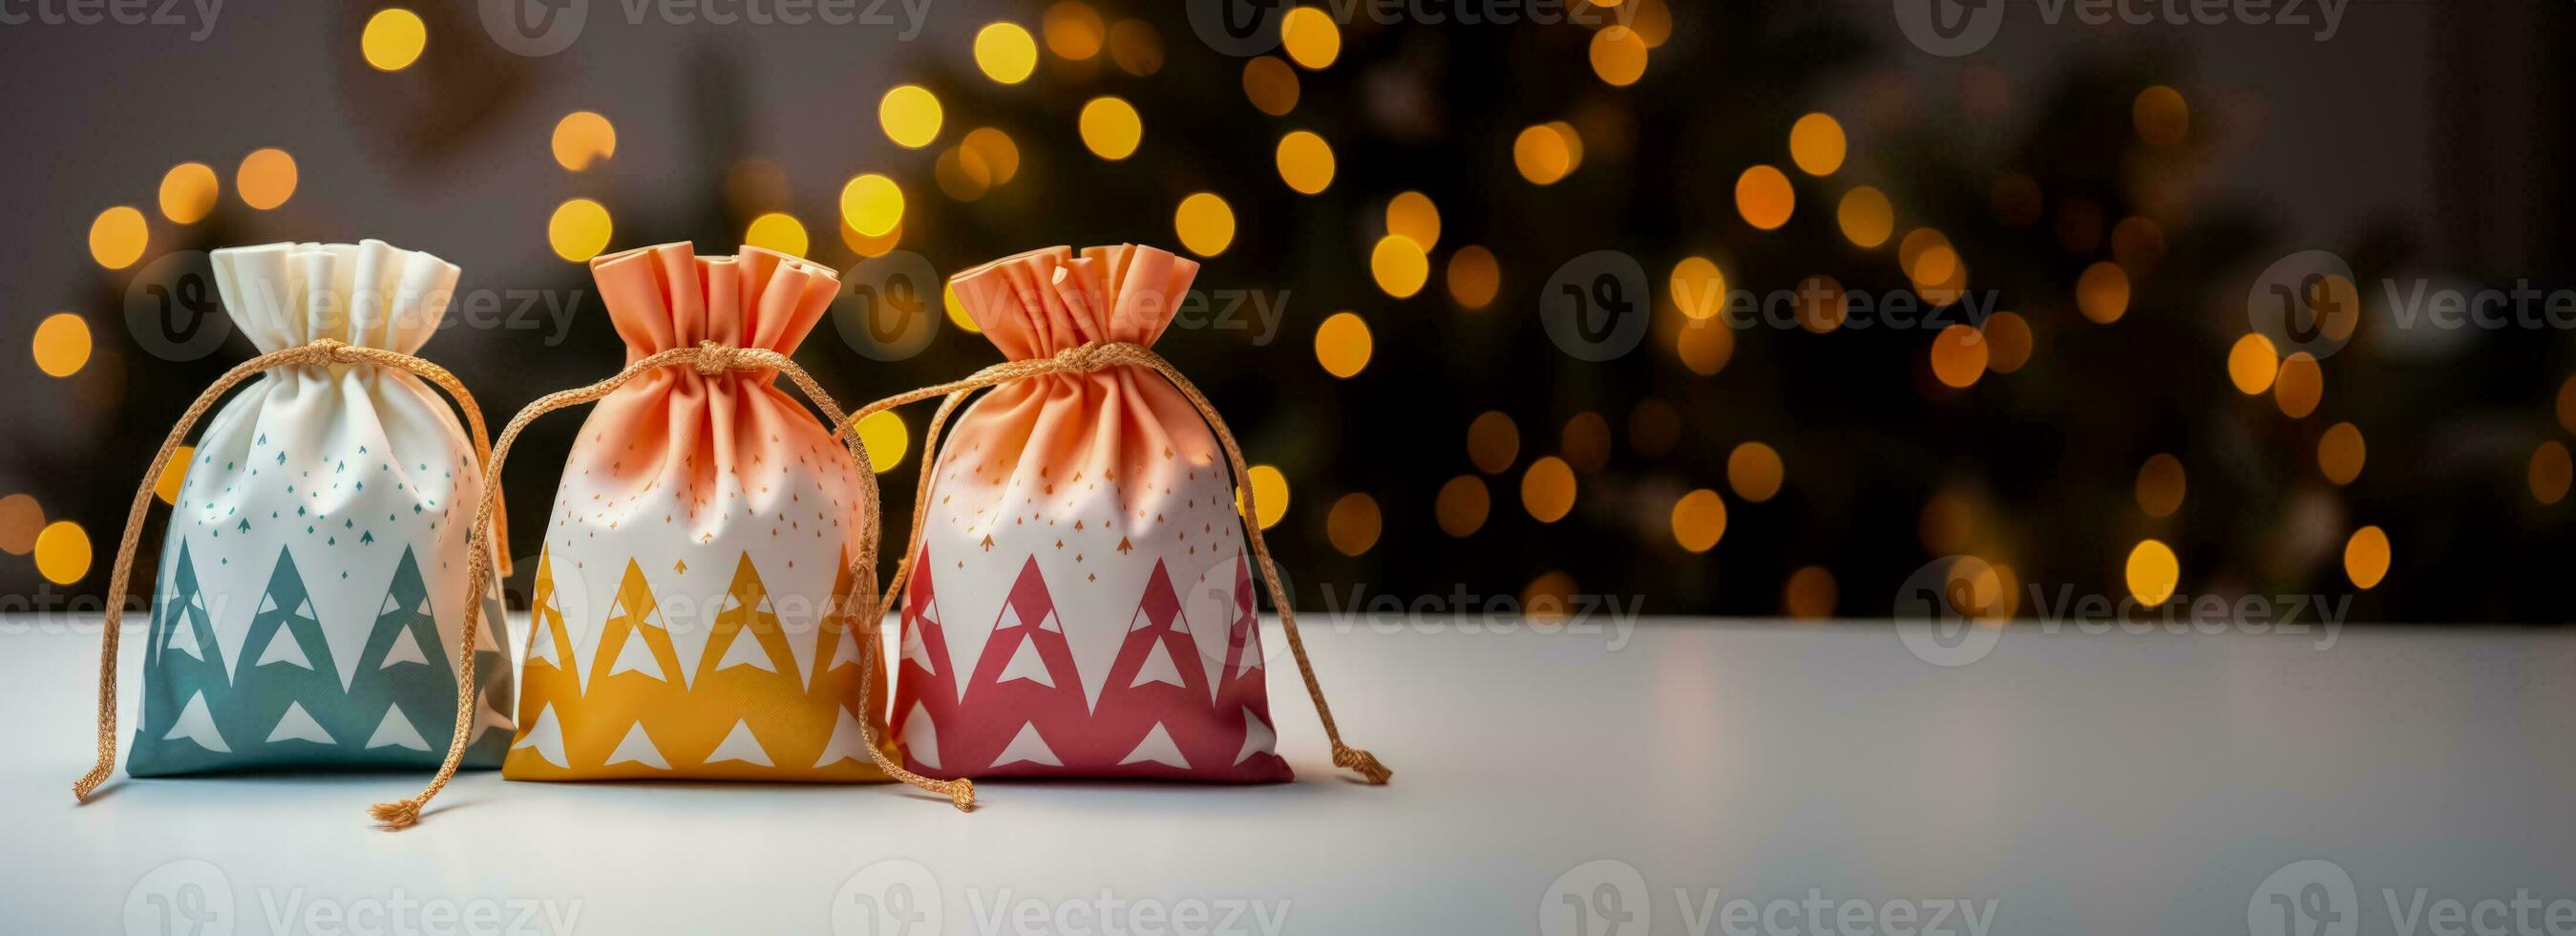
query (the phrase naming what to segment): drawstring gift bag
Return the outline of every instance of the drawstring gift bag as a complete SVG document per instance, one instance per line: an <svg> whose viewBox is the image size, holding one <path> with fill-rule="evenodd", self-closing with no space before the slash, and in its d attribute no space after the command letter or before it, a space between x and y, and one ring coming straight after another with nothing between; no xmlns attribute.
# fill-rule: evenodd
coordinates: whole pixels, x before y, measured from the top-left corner
<svg viewBox="0 0 2576 936"><path fill-rule="evenodd" d="M154 584L145 639L142 699L127 770L138 777L265 769L427 768L454 742L470 767L497 767L511 732L508 716L488 706L450 724L462 681L451 659L499 659L498 635L471 636L464 624L477 604L498 608L497 595L468 585L474 505L482 496L485 427L472 398L449 372L413 355L435 333L460 272L437 257L371 240L355 244L285 243L215 250L210 257L220 297L234 324L264 353L224 374L179 418L142 477L118 546L102 637L96 766L74 786L84 800L110 775L115 759L117 653L133 561L157 482L174 459L185 457ZM181 441L226 392L248 381L250 387L217 410L191 453L182 456ZM507 669L490 665L482 695L508 698ZM465 427L430 388L433 383L457 402Z"/></svg>
<svg viewBox="0 0 2576 936"><path fill-rule="evenodd" d="M540 398L512 419L495 446L480 511L496 509L501 468L521 431L537 417L563 407L597 402L573 442L551 510L534 580L517 724L502 771L513 780L693 779L799 781L907 781L971 808L972 783L924 779L891 763L872 687L882 679L873 606L879 494L856 433L835 433L774 384L783 372L836 427L843 423L839 407L787 356L817 323L839 288L833 271L787 254L745 246L738 256L701 257L681 242L600 256L591 265L601 298L628 351L627 367L604 381ZM448 762L420 796L376 806L371 813L394 828L410 825L450 777L460 752L451 748Z"/></svg>
<svg viewBox="0 0 2576 936"><path fill-rule="evenodd" d="M1268 588L1339 765L1379 784L1391 774L1369 754L1341 743L1257 525L1242 522L1251 511L1243 458L1225 423L1189 380L1148 348L1169 324L1199 265L1156 248L1122 245L1073 251L1062 246L1016 255L958 274L950 282L966 313L1010 360L967 378L872 403L861 416L913 401L945 397L928 426L910 540L884 604L905 597L893 717L905 766L931 776L1130 777L1226 782L1284 781L1292 774L1274 747L1254 600L1255 581ZM939 435L965 398L986 387L993 391L959 416L944 451Z"/></svg>

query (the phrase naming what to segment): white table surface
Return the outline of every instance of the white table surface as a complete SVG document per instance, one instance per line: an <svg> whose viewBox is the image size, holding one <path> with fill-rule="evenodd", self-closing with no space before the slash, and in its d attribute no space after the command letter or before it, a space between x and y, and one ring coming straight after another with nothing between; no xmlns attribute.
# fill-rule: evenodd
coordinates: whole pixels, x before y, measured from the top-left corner
<svg viewBox="0 0 2576 936"><path fill-rule="evenodd" d="M2504 629L2345 629L2327 650L2313 636L2009 632L1989 656L1961 668L1925 664L1883 622L1828 626L1647 620L1616 649L1612 633L1464 633L1442 626L1389 633L1319 618L1307 637L1348 736L1398 772L1384 789L1345 782L1329 767L1309 705L1283 658L1272 671L1272 703L1297 783L1262 787L991 782L971 816L898 787L513 783L485 772L461 776L417 829L393 835L370 827L364 806L413 793L420 777L400 775L134 780L120 773L91 805L75 806L67 787L90 761L95 631L25 616L0 620L0 676L14 712L0 724L1 931L238 933L313 932L547 932L568 918L575 932L906 933L869 909L906 910L915 932L1979 933L1955 908L1990 912L1983 932L2148 934L2445 932L2444 900L2470 914L2520 898L2538 932L2576 906L2576 635ZM2338 927L2276 929L2274 893Z"/></svg>

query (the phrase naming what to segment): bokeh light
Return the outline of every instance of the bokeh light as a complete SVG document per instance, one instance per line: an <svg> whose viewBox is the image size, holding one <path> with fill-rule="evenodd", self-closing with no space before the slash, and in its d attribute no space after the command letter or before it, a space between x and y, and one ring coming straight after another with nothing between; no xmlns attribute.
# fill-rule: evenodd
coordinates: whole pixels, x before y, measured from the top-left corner
<svg viewBox="0 0 2576 936"><path fill-rule="evenodd" d="M1354 312L1344 311L1328 316L1315 333L1315 354L1320 365L1335 377L1346 379L1356 375L1366 368L1373 353L1373 339L1365 321Z"/></svg>
<svg viewBox="0 0 2576 936"><path fill-rule="evenodd" d="M852 178L843 188L840 198L842 221L859 234L870 237L882 236L895 228L902 220L905 208L905 199L900 187L885 175L869 173Z"/></svg>
<svg viewBox="0 0 2576 936"><path fill-rule="evenodd" d="M588 110L570 112L558 121L551 138L551 151L556 162L565 169L576 172L583 171L595 164L613 157L616 146L616 134L613 124L604 115Z"/></svg>
<svg viewBox="0 0 2576 936"><path fill-rule="evenodd" d="M1198 192L1185 197L1176 209L1174 222L1177 236L1185 248L1202 257L1214 257L1224 252L1234 238L1236 222L1231 208L1223 198L1211 192Z"/></svg>
<svg viewBox="0 0 2576 936"><path fill-rule="evenodd" d="M2190 120L2189 107L2181 94L2171 86L2155 85L2138 93L2132 104L2132 120L2135 131L2142 140L2154 146L2169 147L2180 144L2188 135Z"/></svg>
<svg viewBox="0 0 2576 936"><path fill-rule="evenodd" d="M1470 462L1486 475L1499 474L1509 469L1517 460L1519 437L1517 426L1510 417L1498 411L1487 411L1470 423L1467 435L1467 445Z"/></svg>
<svg viewBox="0 0 2576 936"><path fill-rule="evenodd" d="M1268 529L1276 525L1285 515L1291 501L1291 492L1283 473L1274 466L1262 464L1249 467L1247 474L1254 504L1258 513L1256 520L1260 528Z"/></svg>
<svg viewBox="0 0 2576 936"><path fill-rule="evenodd" d="M1816 621L1831 618L1838 604L1838 585L1830 571L1821 566L1809 565L1797 569L1786 581L1783 591L1783 610L1789 618L1802 621Z"/></svg>
<svg viewBox="0 0 2576 936"><path fill-rule="evenodd" d="M132 265L140 259L148 246L149 236L148 222L140 210L119 204L104 211L92 222L88 237L89 250L94 261L106 269L120 270Z"/></svg>
<svg viewBox="0 0 2576 936"><path fill-rule="evenodd" d="M2123 317L2130 303L2130 285L2126 272L2116 263L2103 261L2091 264L2081 275L2077 284L2076 295L2079 309L2089 320L2104 324L2113 323Z"/></svg>
<svg viewBox="0 0 2576 936"><path fill-rule="evenodd" d="M1823 113L1808 113L1793 123L1789 139L1792 161L1802 171L1813 176L1827 176L1838 170L1845 161L1847 144L1843 128L1835 118Z"/></svg>
<svg viewBox="0 0 2576 936"><path fill-rule="evenodd" d="M2125 568L2125 580L2130 592L2140 603L2150 606L2161 605L2173 595L2179 582L2178 558L2166 544L2156 539L2146 539L2138 543L2129 554Z"/></svg>
<svg viewBox="0 0 2576 936"><path fill-rule="evenodd" d="M172 457L165 465L155 485L155 495L166 505L175 505L195 452L194 446L180 446L173 450Z"/></svg>
<svg viewBox="0 0 2576 936"><path fill-rule="evenodd" d="M1571 510L1577 495L1576 477L1570 465L1562 459L1554 456L1545 456L1533 462L1522 477L1521 494L1524 507L1531 516L1543 523L1553 523L1561 519Z"/></svg>
<svg viewBox="0 0 2576 936"><path fill-rule="evenodd" d="M2534 450L2527 467L2527 484L2535 500L2544 505L2556 505L2568 495L2572 479L2576 481L2576 467L2571 467L2570 451L2564 443L2553 439L2544 442Z"/></svg>
<svg viewBox="0 0 2576 936"><path fill-rule="evenodd" d="M1390 199L1385 210L1384 218L1388 233L1409 238L1425 252L1436 246L1441 232L1441 221L1438 209L1429 197L1418 191L1404 191Z"/></svg>
<svg viewBox="0 0 2576 936"><path fill-rule="evenodd" d="M1288 57L1300 66L1310 70L1319 70L1329 67L1338 57L1341 47L1340 28L1324 9L1311 6L1298 6L1287 11L1280 21L1281 40Z"/></svg>
<svg viewBox="0 0 2576 936"><path fill-rule="evenodd" d="M1490 514L1490 493L1482 479L1474 475L1458 475L1446 482L1438 492L1435 503L1436 520L1443 532L1455 538L1466 538L1481 529Z"/></svg>
<svg viewBox="0 0 2576 936"><path fill-rule="evenodd" d="M76 313L60 312L45 318L36 329L32 341L32 355L39 370L52 377L68 377L78 372L88 361L92 352L92 335L85 319Z"/></svg>
<svg viewBox="0 0 2576 936"><path fill-rule="evenodd" d="M586 262L604 250L612 238L613 226L609 212L598 202L585 198L574 198L561 203L552 214L548 227L548 243L558 256L568 261L578 263Z"/></svg>
<svg viewBox="0 0 2576 936"><path fill-rule="evenodd" d="M2230 348L2227 363L2229 379L2238 392L2247 395L2260 395L2271 388L2280 368L2280 360L2271 341L2263 334L2250 332L2239 337Z"/></svg>
<svg viewBox="0 0 2576 936"><path fill-rule="evenodd" d="M892 410L881 410L860 419L855 427L858 435L866 450L872 471L881 474L892 470L902 462L907 453L910 442L909 429L900 416Z"/></svg>
<svg viewBox="0 0 2576 936"><path fill-rule="evenodd" d="M1141 118L1133 106L1123 99L1115 96L1101 96L1092 99L1081 110L1078 120L1079 130L1086 147L1096 156L1113 161L1125 159L1134 153L1141 141L1142 128Z"/></svg>
<svg viewBox="0 0 2576 936"><path fill-rule="evenodd" d="M217 173L205 163L187 162L175 166L165 174L159 188L158 203L163 216L172 222L183 225L196 223L211 214L218 200L220 183Z"/></svg>
<svg viewBox="0 0 2576 936"><path fill-rule="evenodd" d="M1097 56L1105 43L1105 27L1099 12L1079 0L1062 0L1047 7L1041 17L1041 30L1049 50L1060 57L1070 60L1085 61Z"/></svg>
<svg viewBox="0 0 2576 936"><path fill-rule="evenodd" d="M1350 493L1337 500L1328 512L1327 535L1334 548L1345 555L1355 557L1366 553L1378 540L1382 531L1382 515L1375 499L1364 493Z"/></svg>
<svg viewBox="0 0 2576 936"><path fill-rule="evenodd" d="M782 212L770 212L754 219L747 227L742 240L743 245L765 248L801 257L809 251L809 236L803 224L793 216Z"/></svg>
<svg viewBox="0 0 2576 936"><path fill-rule="evenodd" d="M1724 501L1715 491L1703 488L1690 491L1677 500L1671 511L1670 524L1674 539L1685 550L1694 553L1703 553L1714 547L1724 535L1727 517Z"/></svg>
<svg viewBox="0 0 2576 936"><path fill-rule="evenodd" d="M1675 306L1687 317L1696 320L1707 320L1715 317L1724 309L1727 284L1725 276L1715 263L1706 257L1689 256L1676 263L1668 280Z"/></svg>
<svg viewBox="0 0 2576 936"><path fill-rule="evenodd" d="M2150 518L2164 518L2173 515L2185 500L2187 488L2187 477L2184 467L2176 457L2167 453L2157 453L2142 464L2135 479L2134 494L2139 508Z"/></svg>
<svg viewBox="0 0 2576 936"><path fill-rule="evenodd" d="M45 524L43 511L37 499L23 493L14 493L0 498L0 551L12 555L24 555L32 551Z"/></svg>
<svg viewBox="0 0 2576 936"><path fill-rule="evenodd" d="M918 85L906 84L893 87L881 98L878 111L880 126L889 139L898 145L910 149L922 148L935 140L944 120L943 109L937 98L931 91ZM1086 108L1086 138L1089 113Z"/></svg>
<svg viewBox="0 0 2576 936"><path fill-rule="evenodd" d="M1591 39L1588 52L1590 64L1595 74L1604 82L1616 88L1631 85L1641 78L1648 64L1649 46L1637 32L1625 25L1611 25L1596 31Z"/></svg>
<svg viewBox="0 0 2576 936"><path fill-rule="evenodd" d="M989 173L989 185L997 187L1008 183L1015 177L1020 164L1020 156L1016 143L1008 133L996 127L981 127L967 133L960 143L961 148L975 157Z"/></svg>
<svg viewBox="0 0 2576 936"><path fill-rule="evenodd" d="M246 205L257 210L271 210L289 201L297 188L300 173L293 157L281 148L263 148L245 156L236 171L235 190Z"/></svg>
<svg viewBox="0 0 2576 936"><path fill-rule="evenodd" d="M1271 116L1284 116L1294 109L1300 97L1300 83L1295 71L1283 60L1269 55L1247 60L1242 75L1242 85L1247 98L1256 109Z"/></svg>
<svg viewBox="0 0 2576 936"><path fill-rule="evenodd" d="M2029 322L2022 316L2012 311L2001 311L1991 315L1981 329L1988 344L1988 367L1996 373L2009 374L2017 371L2028 362L2034 350L2035 337Z"/></svg>
<svg viewBox="0 0 2576 936"><path fill-rule="evenodd" d="M366 23L362 31L361 46L363 56L370 66L384 72L396 72L409 67L421 57L427 41L426 26L418 14L400 7L389 7L376 12Z"/></svg>
<svg viewBox="0 0 2576 936"><path fill-rule="evenodd" d="M1955 323L1945 327L1934 339L1929 350L1930 365L1935 378L1945 386L1964 389L1974 384L1987 370L1990 359L1990 347L1983 334L1976 327L1962 323Z"/></svg>
<svg viewBox="0 0 2576 936"><path fill-rule="evenodd" d="M1498 262L1490 251L1479 245L1469 245L1461 248L1449 258L1445 278L1450 297L1462 308L1481 309L1491 303L1500 290L1500 274Z"/></svg>
<svg viewBox="0 0 2576 936"><path fill-rule="evenodd" d="M1884 193L1871 186L1859 186L1845 193L1837 209L1837 222L1846 239L1856 246L1864 248L1875 248L1883 244L1892 236L1894 224L1892 204Z"/></svg>
<svg viewBox="0 0 2576 936"><path fill-rule="evenodd" d="M973 43L973 55L978 68L987 78L1004 85L1017 85L1032 75L1037 63L1036 40L1023 26L1007 21L996 21L979 29Z"/></svg>
<svg viewBox="0 0 2576 936"><path fill-rule="evenodd" d="M89 570L92 560L92 547L86 531L77 523L70 521L56 521L44 527L37 537L33 550L34 561L40 574L57 585L69 585L79 582Z"/></svg>
<svg viewBox="0 0 2576 936"><path fill-rule="evenodd" d="M2305 351L2294 353L2280 364L2273 388L2276 403L2283 414L2294 419L2303 418L2315 411L2321 402L2324 390L2322 371L2315 358Z"/></svg>
<svg viewBox="0 0 2576 936"><path fill-rule="evenodd" d="M1584 411L1570 418L1560 431L1560 450L1564 459L1579 472L1589 474L1597 472L1607 466L1612 446L1610 430L1606 419L1596 412Z"/></svg>
<svg viewBox="0 0 2576 936"><path fill-rule="evenodd" d="M2339 422L2327 429L2320 437L2317 448L2317 462L2321 472L2329 481L2339 486L2351 484L2363 471L2366 459L2366 445L2363 433L2351 422Z"/></svg>
<svg viewBox="0 0 2576 936"><path fill-rule="evenodd" d="M1513 147L1513 159L1517 170L1524 179L1538 185L1550 185L1564 178L1574 168L1574 159L1564 134L1553 128L1542 124L1525 128L1516 136Z"/></svg>
<svg viewBox="0 0 2576 936"><path fill-rule="evenodd" d="M1134 76L1145 77L1158 73L1164 65L1164 54L1160 32L1143 19L1129 18L1113 24L1108 33L1108 48L1112 61L1122 70Z"/></svg>
<svg viewBox="0 0 2576 936"><path fill-rule="evenodd" d="M1763 230L1774 230L1785 224L1794 210L1795 196L1788 179L1779 169L1766 165L1755 165L1740 174L1735 187L1735 199L1739 213L1748 224Z"/></svg>
<svg viewBox="0 0 2576 936"><path fill-rule="evenodd" d="M1771 500L1779 491L1786 476L1782 458L1775 449L1763 442L1750 441L1738 444L1728 455L1726 470L1729 486L1739 498L1752 503L1762 503Z"/></svg>
<svg viewBox="0 0 2576 936"><path fill-rule="evenodd" d="M1372 277L1383 292L1396 299L1408 298L1419 292L1429 278L1429 260L1422 247L1409 237L1391 233L1380 239L1371 251L1370 266Z"/></svg>
<svg viewBox="0 0 2576 936"><path fill-rule="evenodd" d="M2382 582L2390 568L2392 560L2391 544L2384 530L2374 524L2356 530L2348 540L2344 550L2343 561L2347 577L2358 589L2369 590Z"/></svg>
<svg viewBox="0 0 2576 936"><path fill-rule="evenodd" d="M1292 189L1304 195L1318 195L1331 184L1335 174L1335 157L1329 144L1318 134L1305 130L1296 130L1283 135L1276 148L1276 164L1280 177Z"/></svg>

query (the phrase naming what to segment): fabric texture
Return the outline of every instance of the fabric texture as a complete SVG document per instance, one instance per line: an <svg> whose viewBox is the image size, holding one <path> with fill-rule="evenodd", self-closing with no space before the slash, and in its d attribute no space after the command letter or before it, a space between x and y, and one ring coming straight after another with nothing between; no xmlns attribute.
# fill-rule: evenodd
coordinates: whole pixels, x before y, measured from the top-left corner
<svg viewBox="0 0 2576 936"><path fill-rule="evenodd" d="M1050 374L1002 384L959 416L938 458L907 588L893 717L906 768L939 777L1113 777L1249 782L1289 780L1288 764L1275 753L1253 594L1257 587L1223 454L1192 404L1161 374L1121 365L1087 375ZM1073 251L1063 246L1016 255L957 274L950 283L969 316L1008 358L1032 360L1091 342L1154 343L1170 322L1199 265L1156 248L1124 245Z"/></svg>
<svg viewBox="0 0 2576 936"><path fill-rule="evenodd" d="M535 623L522 672L520 727L503 768L506 778L538 780L669 778L748 780L884 780L862 740L860 699L862 667L881 665L857 643L875 630L858 628L843 610L854 586L846 571L865 525L856 466L822 423L777 386L772 370L709 375L674 366L646 373L599 401L579 430L554 501L532 596ZM824 314L839 286L833 271L789 255L747 246L736 256L699 257L683 242L597 257L591 264L600 295L633 360L705 341L791 353Z"/></svg>
<svg viewBox="0 0 2576 936"><path fill-rule="evenodd" d="M452 739L456 662L467 588L467 544L482 477L472 444L448 404L415 375L385 366L300 365L265 372L212 416L188 460L161 554L147 636L142 702L127 772L139 777L229 770L436 767ZM220 296L234 323L265 353L328 338L412 355L437 331L460 271L436 257L370 240L357 244L277 244L216 250L211 257ZM487 625L477 646L482 692L464 764L496 767L509 735L510 669L500 663L507 636ZM483 597L487 624L502 625L496 589Z"/></svg>

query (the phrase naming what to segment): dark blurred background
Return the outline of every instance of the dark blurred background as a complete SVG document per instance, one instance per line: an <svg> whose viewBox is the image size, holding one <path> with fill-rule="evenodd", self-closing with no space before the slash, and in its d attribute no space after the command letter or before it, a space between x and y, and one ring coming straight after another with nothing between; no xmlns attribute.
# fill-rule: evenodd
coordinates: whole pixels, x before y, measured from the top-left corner
<svg viewBox="0 0 2576 936"><path fill-rule="evenodd" d="M1212 395L1250 451L1272 540L1310 610L1384 597L1526 603L1545 618L1608 599L1649 613L1809 618L1885 616L1920 571L1969 580L1974 614L2034 618L2065 593L2161 601L2307 594L2342 601L2354 620L2563 622L2576 364L2576 193L2561 170L2576 107L2576 4L2403 0L2271 9L2311 22L2168 21L2165 3L2123 4L2152 21L2099 23L2036 0L1575 4L1465 0L1395 6L1328 0L1294 11L1261 3L665 0L233 0L218 9L146 5L174 22L75 22L63 4L24 4L1 29L0 281L16 364L0 369L10 446L0 461L0 588L37 611L103 592L126 502L161 435L204 385L254 351L219 322L201 252L228 244L377 237L463 265L460 305L423 353L463 377L496 426L535 396L611 374L622 353L580 261L599 251L688 239L706 254L757 241L843 268L850 289L797 355L848 405L965 374L1000 355L943 310L937 278L992 257L1047 244L1149 242L1204 259L1197 305L1157 345ZM909 504L927 406L867 428L891 505ZM578 416L534 428L507 469L513 501L545 501ZM2520 289L2520 320L2441 326L2428 309Z"/></svg>

